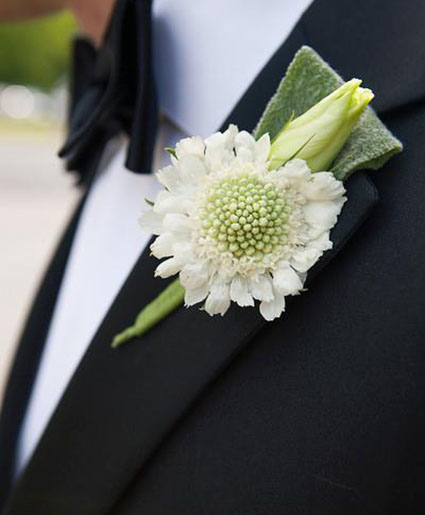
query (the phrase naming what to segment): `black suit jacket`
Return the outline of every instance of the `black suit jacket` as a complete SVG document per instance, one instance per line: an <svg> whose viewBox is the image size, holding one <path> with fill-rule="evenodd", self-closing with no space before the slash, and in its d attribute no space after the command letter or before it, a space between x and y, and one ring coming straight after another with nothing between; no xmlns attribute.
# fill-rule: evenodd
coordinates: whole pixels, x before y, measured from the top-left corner
<svg viewBox="0 0 425 515"><path fill-rule="evenodd" d="M316 0L253 84L228 119L249 131L253 128L293 56L302 44L310 44L345 77L359 76L377 93L374 105L383 120L405 144L405 151L376 173L357 173L347 183L349 201L332 236L336 244L310 276L309 291L291 300L283 318L267 325L255 310L232 308L225 318L210 318L194 309L179 309L148 334L113 352L109 346L112 336L133 320L138 310L164 287L165 282L152 277L156 262L144 251L95 336L60 403L26 471L14 488L10 489L10 469L18 432L78 218L77 212L50 267L21 340L6 396L0 428L0 474L4 515L116 515L238 514L409 515L425 513L424 475L425 471L425 320L425 236L425 49L424 40L425 5L422 0L357 0Z"/></svg>

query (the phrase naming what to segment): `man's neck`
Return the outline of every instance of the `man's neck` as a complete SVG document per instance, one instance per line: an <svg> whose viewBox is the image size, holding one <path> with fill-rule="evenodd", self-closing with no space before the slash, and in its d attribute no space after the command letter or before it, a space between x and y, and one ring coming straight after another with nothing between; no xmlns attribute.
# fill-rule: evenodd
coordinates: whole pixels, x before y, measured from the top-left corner
<svg viewBox="0 0 425 515"><path fill-rule="evenodd" d="M77 21L83 30L94 42L99 47L108 24L115 2L115 0L69 0L69 7L75 15Z"/></svg>

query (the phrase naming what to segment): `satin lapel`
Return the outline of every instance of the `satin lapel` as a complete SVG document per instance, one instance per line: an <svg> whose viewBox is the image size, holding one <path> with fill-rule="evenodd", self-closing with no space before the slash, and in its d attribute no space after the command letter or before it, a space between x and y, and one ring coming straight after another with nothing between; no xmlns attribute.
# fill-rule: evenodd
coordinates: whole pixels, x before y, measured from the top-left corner
<svg viewBox="0 0 425 515"><path fill-rule="evenodd" d="M144 251L101 325L61 401L31 461L11 497L5 515L28 513L37 514L94 515L107 513L136 474L140 474L143 466L168 433L199 396L263 326L264 322L254 309L231 309L224 318L211 318L195 309L179 309L147 334L117 350L112 350L109 345L114 334L133 321L139 309L163 289L166 283L152 276L157 262ZM248 91L229 119L244 128L253 128L267 101L273 93L295 51L305 42L299 25ZM330 262L344 244L365 220L376 200L376 192L365 175L357 174L347 184L349 201L332 236L336 247L321 260L320 269ZM317 267L312 276L320 271Z"/></svg>

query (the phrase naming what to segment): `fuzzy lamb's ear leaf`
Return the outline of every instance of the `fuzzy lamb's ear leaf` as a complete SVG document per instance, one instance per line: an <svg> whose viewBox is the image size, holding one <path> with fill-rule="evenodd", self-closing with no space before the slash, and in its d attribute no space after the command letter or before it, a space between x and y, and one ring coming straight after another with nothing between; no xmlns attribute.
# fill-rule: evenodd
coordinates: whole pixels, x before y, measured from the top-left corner
<svg viewBox="0 0 425 515"><path fill-rule="evenodd" d="M293 112L297 118L326 96L343 84L343 80L314 50L307 46L303 46L296 54L276 92L268 104L254 132L256 139L269 132L271 140L278 134L291 117ZM355 170L364 169L378 169L391 157L402 150L402 144L391 133L379 119L372 108L367 107L363 113L346 143L329 170L340 180L346 180Z"/></svg>

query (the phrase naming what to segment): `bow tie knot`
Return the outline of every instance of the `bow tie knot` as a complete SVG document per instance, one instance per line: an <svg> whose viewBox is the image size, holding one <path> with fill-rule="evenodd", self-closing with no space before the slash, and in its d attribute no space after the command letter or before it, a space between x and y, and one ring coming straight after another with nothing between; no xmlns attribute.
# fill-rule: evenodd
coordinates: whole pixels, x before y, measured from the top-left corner
<svg viewBox="0 0 425 515"><path fill-rule="evenodd" d="M77 171L81 182L86 181L95 170L108 141L122 131L130 137L125 167L137 173L150 173L157 126L157 107L151 53L151 1L143 0L118 0L102 45L97 51L87 39L77 39L74 46L74 63L72 73L72 81L68 136L59 153L60 157L65 158L67 170Z"/></svg>

